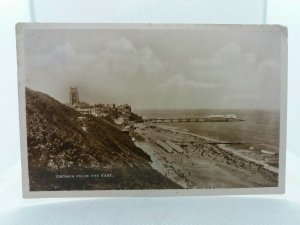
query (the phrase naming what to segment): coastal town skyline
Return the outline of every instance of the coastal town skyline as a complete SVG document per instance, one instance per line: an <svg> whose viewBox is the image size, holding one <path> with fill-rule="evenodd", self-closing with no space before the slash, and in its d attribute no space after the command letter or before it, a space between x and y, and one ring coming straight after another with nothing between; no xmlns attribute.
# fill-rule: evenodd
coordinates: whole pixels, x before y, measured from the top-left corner
<svg viewBox="0 0 300 225"><path fill-rule="evenodd" d="M71 86L70 85L69 90L66 90L66 94L68 94L68 98L67 102L62 102L60 103L65 104L71 106L72 106L70 95L70 89L76 89L77 95L77 100L79 105L81 104L79 103L88 104L91 106L99 104L111 106L114 105L116 106L121 105L129 105L131 108L131 105L125 102L120 102L117 104L114 102L103 102L97 101L99 102L90 102L89 99L82 99L78 96L80 96L80 91L77 86ZM149 108L142 108L134 109L133 107L133 111L155 110L198 110L202 109L207 110L235 110L235 108L222 108L223 109L217 108L184 108L180 109L168 108L155 108L157 109ZM236 108L238 110L248 110L248 108L240 109ZM250 109L253 110L264 110L264 109L260 109L259 108L255 109ZM265 109L265 110L269 110L267 109Z"/></svg>
<svg viewBox="0 0 300 225"><path fill-rule="evenodd" d="M26 48L24 53L31 56L26 58L26 86L36 90L43 91L64 103L68 102L68 95L66 90L71 86L77 86L80 91L81 99L95 104L100 102L106 104L130 104L135 110L146 109L248 109L280 109L280 49L273 46L281 35L275 36L268 32L252 32L258 37L254 38L248 37L247 32L239 31L229 33L225 36L219 37L222 31L210 30L198 32L193 30L182 33L176 30L168 31L155 30L150 32L135 30L122 30L76 31L76 36L72 35L73 30L67 30L62 33L55 30L30 30L25 33ZM39 40L44 40L46 44L42 44Z"/></svg>

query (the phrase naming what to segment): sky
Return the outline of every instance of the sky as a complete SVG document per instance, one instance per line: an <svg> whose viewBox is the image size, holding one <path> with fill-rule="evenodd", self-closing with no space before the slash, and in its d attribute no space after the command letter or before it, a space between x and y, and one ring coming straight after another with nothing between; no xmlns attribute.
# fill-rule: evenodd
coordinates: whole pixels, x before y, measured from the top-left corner
<svg viewBox="0 0 300 225"><path fill-rule="evenodd" d="M80 100L92 103L101 103L130 104L133 109L274 109L280 109L281 35L280 31L257 29L186 29L182 30L174 29L128 29L124 30L110 29L56 29L26 29L24 35L24 58L26 82L26 86L32 89L46 93L63 103L68 103L70 86L78 87Z"/></svg>

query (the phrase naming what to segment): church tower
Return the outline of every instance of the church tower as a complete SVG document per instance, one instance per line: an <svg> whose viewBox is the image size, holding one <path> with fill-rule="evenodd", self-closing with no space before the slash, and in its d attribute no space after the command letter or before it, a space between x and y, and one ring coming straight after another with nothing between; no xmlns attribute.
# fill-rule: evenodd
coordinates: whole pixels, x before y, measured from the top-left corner
<svg viewBox="0 0 300 225"><path fill-rule="evenodd" d="M77 87L70 87L70 106L77 105L79 104L79 96Z"/></svg>

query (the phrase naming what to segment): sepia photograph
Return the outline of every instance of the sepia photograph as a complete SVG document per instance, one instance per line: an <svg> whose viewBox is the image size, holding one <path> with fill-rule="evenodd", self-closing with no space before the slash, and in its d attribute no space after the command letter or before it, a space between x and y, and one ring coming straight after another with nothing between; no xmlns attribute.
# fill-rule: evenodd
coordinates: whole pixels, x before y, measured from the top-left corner
<svg viewBox="0 0 300 225"><path fill-rule="evenodd" d="M121 191L127 190L124 195L136 195L134 191L142 191L146 197L152 191L162 191L163 195L194 194L279 193L284 190L285 155L287 38L286 28L279 26L216 25L90 24L18 24L16 29L18 60L21 147L23 178L23 191L29 198L31 193L43 193L38 197L49 196L56 191L65 197L71 191L81 197L85 191L93 196L105 196L107 191L112 191L110 195L122 195Z"/></svg>

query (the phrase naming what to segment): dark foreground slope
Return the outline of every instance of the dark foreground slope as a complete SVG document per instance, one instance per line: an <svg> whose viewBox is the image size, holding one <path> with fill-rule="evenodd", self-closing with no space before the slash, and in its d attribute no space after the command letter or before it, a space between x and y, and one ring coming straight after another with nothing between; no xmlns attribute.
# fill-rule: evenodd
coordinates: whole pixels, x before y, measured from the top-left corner
<svg viewBox="0 0 300 225"><path fill-rule="evenodd" d="M44 93L33 91L27 88L26 92L27 136L29 171L30 187L31 191L54 190L84 190L107 189L172 189L180 187L150 167L149 163L151 158L140 149L137 148L128 136L124 134L115 126L110 121L92 116L84 116L69 107L62 104Z"/></svg>

